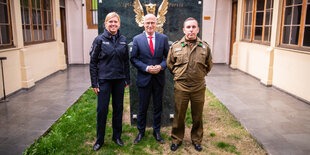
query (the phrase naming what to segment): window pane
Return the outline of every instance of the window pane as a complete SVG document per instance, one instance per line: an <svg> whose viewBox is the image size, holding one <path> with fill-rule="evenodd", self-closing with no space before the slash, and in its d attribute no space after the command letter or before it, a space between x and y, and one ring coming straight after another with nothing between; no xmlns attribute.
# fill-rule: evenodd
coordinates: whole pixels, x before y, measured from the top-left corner
<svg viewBox="0 0 310 155"><path fill-rule="evenodd" d="M34 40L37 41L38 41L38 33L37 26L35 25L33 26Z"/></svg>
<svg viewBox="0 0 310 155"><path fill-rule="evenodd" d="M293 20L293 24L300 24L301 15L302 7L303 6L295 6L294 9Z"/></svg>
<svg viewBox="0 0 310 155"><path fill-rule="evenodd" d="M8 14L7 5L1 4L0 5L0 23L8 23Z"/></svg>
<svg viewBox="0 0 310 155"><path fill-rule="evenodd" d="M292 7L287 7L285 10L284 24L287 25L291 25L292 11Z"/></svg>
<svg viewBox="0 0 310 155"><path fill-rule="evenodd" d="M45 32L44 30L45 36L45 40L51 40L52 38L52 31L51 26L45 26L44 29L45 27Z"/></svg>
<svg viewBox="0 0 310 155"><path fill-rule="evenodd" d="M41 11L38 10L37 13L38 17L37 15L38 20L38 24L42 24L41 19Z"/></svg>
<svg viewBox="0 0 310 155"><path fill-rule="evenodd" d="M303 46L310 46L310 26L306 27L305 26L304 33Z"/></svg>
<svg viewBox="0 0 310 155"><path fill-rule="evenodd" d="M36 3L36 8L40 9L41 4L40 6L40 0L36 0L37 4Z"/></svg>
<svg viewBox="0 0 310 155"><path fill-rule="evenodd" d="M0 44L10 44L10 30L8 25L2 25L1 28L1 32L2 42Z"/></svg>
<svg viewBox="0 0 310 155"><path fill-rule="evenodd" d="M265 25L270 25L270 21L269 23L270 20L270 15L271 17L270 12L271 11L266 11L265 21Z"/></svg>
<svg viewBox="0 0 310 155"><path fill-rule="evenodd" d="M270 40L270 29L271 31L270 27L265 27L264 34L264 41L265 41L269 42Z"/></svg>
<svg viewBox="0 0 310 155"><path fill-rule="evenodd" d="M248 21L249 23L248 18L248 13L245 13L245 25L248 25Z"/></svg>
<svg viewBox="0 0 310 155"><path fill-rule="evenodd" d="M264 4L265 0L257 0L257 11L261 11L264 10L264 6L265 2Z"/></svg>
<svg viewBox="0 0 310 155"><path fill-rule="evenodd" d="M292 5L293 0L286 0L286 6Z"/></svg>
<svg viewBox="0 0 310 155"><path fill-rule="evenodd" d="M249 13L249 21L248 25L252 25L252 13Z"/></svg>
<svg viewBox="0 0 310 155"><path fill-rule="evenodd" d="M37 8L35 7L36 1L37 0L31 0L32 8Z"/></svg>
<svg viewBox="0 0 310 155"><path fill-rule="evenodd" d="M283 31L283 35L282 42L285 44L289 44L290 32L290 27L288 26L284 26Z"/></svg>
<svg viewBox="0 0 310 155"><path fill-rule="evenodd" d="M299 26L294 26L292 27L291 40L291 44L293 44L297 45L298 44L299 36Z"/></svg>
<svg viewBox="0 0 310 155"><path fill-rule="evenodd" d="M33 24L37 24L37 19L36 10L34 9L32 9L32 20Z"/></svg>
<svg viewBox="0 0 310 155"><path fill-rule="evenodd" d="M26 26L25 27L25 31L24 29L25 33L24 38L25 40L23 41L28 42L32 41L31 40L31 30L29 25L28 25Z"/></svg>
<svg viewBox="0 0 310 155"><path fill-rule="evenodd" d="M256 14L256 25L263 25L263 17L264 13L263 12L259 12L257 13Z"/></svg>
<svg viewBox="0 0 310 155"><path fill-rule="evenodd" d="M262 27L256 27L255 30L255 34L254 39L257 40L262 40Z"/></svg>
<svg viewBox="0 0 310 155"><path fill-rule="evenodd" d="M30 24L30 17L28 8L24 8L24 18L25 22L24 20L25 24Z"/></svg>
<svg viewBox="0 0 310 155"><path fill-rule="evenodd" d="M6 3L6 0L0 0L0 2Z"/></svg>
<svg viewBox="0 0 310 155"><path fill-rule="evenodd" d="M247 0L246 3L246 9L247 13L248 11L252 11L253 1L254 0Z"/></svg>
<svg viewBox="0 0 310 155"><path fill-rule="evenodd" d="M302 1L304 0L294 0L294 4L302 4Z"/></svg>
<svg viewBox="0 0 310 155"><path fill-rule="evenodd" d="M43 33L42 26L38 26L38 40L43 40Z"/></svg>
<svg viewBox="0 0 310 155"><path fill-rule="evenodd" d="M50 10L50 0L43 0L43 9L46 10Z"/></svg>
<svg viewBox="0 0 310 155"><path fill-rule="evenodd" d="M306 24L310 24L310 4L307 5L306 19ZM310 0L309 0L309 1L310 1Z"/></svg>
<svg viewBox="0 0 310 155"><path fill-rule="evenodd" d="M267 0L266 9L272 8L272 7L273 3L272 5L273 1L274 0Z"/></svg>

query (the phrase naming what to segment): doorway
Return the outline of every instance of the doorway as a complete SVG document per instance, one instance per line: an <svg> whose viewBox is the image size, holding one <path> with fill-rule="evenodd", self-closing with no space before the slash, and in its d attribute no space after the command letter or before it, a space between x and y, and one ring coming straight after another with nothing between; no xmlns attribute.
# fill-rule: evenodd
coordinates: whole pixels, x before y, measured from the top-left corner
<svg viewBox="0 0 310 155"><path fill-rule="evenodd" d="M61 31L62 41L64 44L64 48L66 63L68 66L68 54L67 41L67 37L66 22L65 4L65 0L61 0L59 1L60 5L60 13L61 27Z"/></svg>
<svg viewBox="0 0 310 155"><path fill-rule="evenodd" d="M233 0L232 3L232 15L231 30L231 34L230 49L229 60L229 64L230 66L231 62L233 51L233 44L235 43L236 39L236 30L237 16L238 0Z"/></svg>

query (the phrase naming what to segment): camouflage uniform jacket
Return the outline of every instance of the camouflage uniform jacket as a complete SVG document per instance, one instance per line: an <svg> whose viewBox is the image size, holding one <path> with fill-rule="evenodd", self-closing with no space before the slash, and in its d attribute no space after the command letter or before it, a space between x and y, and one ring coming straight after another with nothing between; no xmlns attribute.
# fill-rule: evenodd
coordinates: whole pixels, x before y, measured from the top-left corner
<svg viewBox="0 0 310 155"><path fill-rule="evenodd" d="M191 92L198 91L205 88L205 77L212 67L212 60L211 51L208 44L197 37L196 43L195 41L191 46L189 42L186 41L184 36L180 41L175 42L170 48L167 59L167 66L168 68L174 76L175 85L173 86L177 89L184 91Z"/></svg>

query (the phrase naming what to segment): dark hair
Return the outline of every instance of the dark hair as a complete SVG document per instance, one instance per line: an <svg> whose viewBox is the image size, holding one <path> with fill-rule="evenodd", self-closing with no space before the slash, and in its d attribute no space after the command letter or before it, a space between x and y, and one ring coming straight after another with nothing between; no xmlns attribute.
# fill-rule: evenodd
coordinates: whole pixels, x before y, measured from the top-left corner
<svg viewBox="0 0 310 155"><path fill-rule="evenodd" d="M193 20L197 22L198 25L198 22L195 18L191 17L188 18L184 21L183 26L184 28L185 22Z"/></svg>

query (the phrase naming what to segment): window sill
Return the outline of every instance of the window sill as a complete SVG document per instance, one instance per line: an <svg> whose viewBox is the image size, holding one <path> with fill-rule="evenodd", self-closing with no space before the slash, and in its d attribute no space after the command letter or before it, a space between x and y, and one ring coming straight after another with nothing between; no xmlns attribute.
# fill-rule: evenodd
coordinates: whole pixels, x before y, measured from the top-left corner
<svg viewBox="0 0 310 155"><path fill-rule="evenodd" d="M275 48L275 49L288 51L291 52L306 54L310 55L310 48L303 47L299 47L287 45L280 45Z"/></svg>
<svg viewBox="0 0 310 155"><path fill-rule="evenodd" d="M0 53L12 51L21 49L22 48L17 48L17 47L12 45L12 46L1 47L0 49Z"/></svg>

